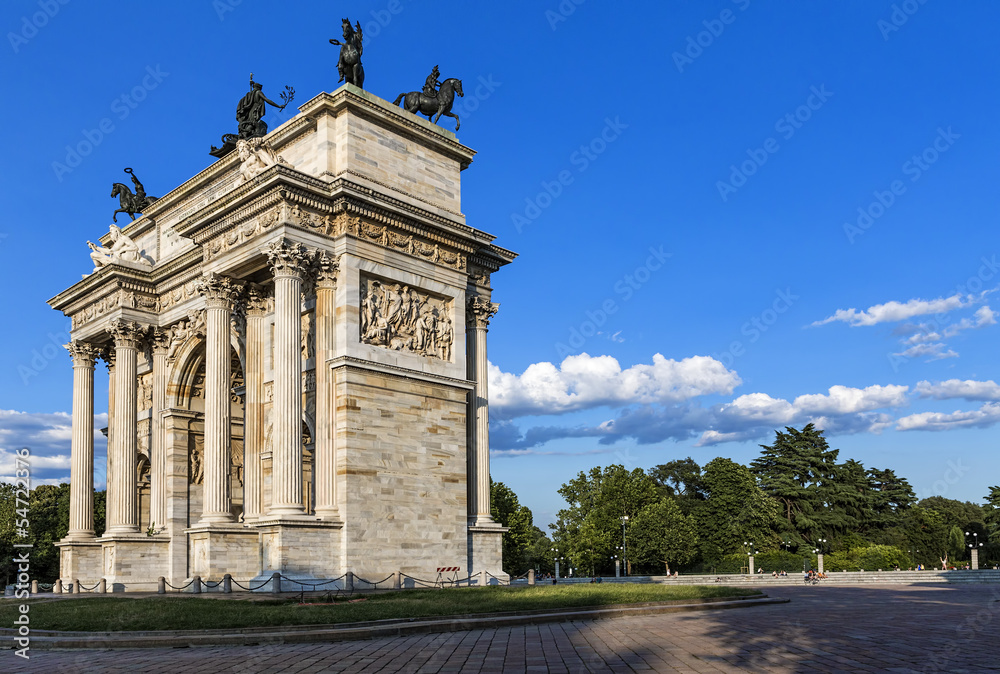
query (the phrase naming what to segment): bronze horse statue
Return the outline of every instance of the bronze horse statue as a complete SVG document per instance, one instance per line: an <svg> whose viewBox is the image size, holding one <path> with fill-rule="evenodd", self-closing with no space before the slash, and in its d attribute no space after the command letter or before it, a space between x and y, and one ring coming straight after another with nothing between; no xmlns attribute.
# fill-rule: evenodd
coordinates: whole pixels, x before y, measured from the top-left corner
<svg viewBox="0 0 1000 674"><path fill-rule="evenodd" d="M454 101L455 94L464 98L461 79L453 78L447 78L441 85L435 97L428 96L419 90L407 93L401 93L392 105L399 105L403 100L403 106L408 112L426 115L433 123L437 123L442 115L457 119L455 131L459 131L460 123L459 116L451 112Z"/></svg>
<svg viewBox="0 0 1000 674"><path fill-rule="evenodd" d="M344 43L334 38L329 40L330 44L341 46L337 68L340 75L338 82L345 81L350 84L363 88L364 76L364 71L361 61L363 50L362 39L363 35L360 22L356 22L356 27L352 28L350 21L345 18L342 23Z"/></svg>
<svg viewBox="0 0 1000 674"><path fill-rule="evenodd" d="M140 196L133 194L129 187L125 183L113 183L113 187L110 197L120 197L120 208L113 212L113 222L117 223L117 213L128 213L133 221L136 219L135 213L142 213L147 207L158 199L158 197L148 197L143 194Z"/></svg>

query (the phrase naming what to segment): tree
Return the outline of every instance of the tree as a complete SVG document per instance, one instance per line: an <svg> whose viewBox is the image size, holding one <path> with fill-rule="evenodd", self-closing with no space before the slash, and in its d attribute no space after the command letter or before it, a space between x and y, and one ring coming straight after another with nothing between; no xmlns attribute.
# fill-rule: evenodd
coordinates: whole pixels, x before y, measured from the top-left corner
<svg viewBox="0 0 1000 674"><path fill-rule="evenodd" d="M872 511L872 522L876 527L884 529L900 524L904 513L916 503L916 497L911 486L905 478L898 477L892 470L888 469L881 470L872 468L868 470L868 478L872 493L871 507Z"/></svg>
<svg viewBox="0 0 1000 674"><path fill-rule="evenodd" d="M658 465L649 470L649 475L663 492L674 496L682 511L686 514L690 514L698 502L703 501L705 497L701 467L689 457L685 459L674 460L664 464Z"/></svg>
<svg viewBox="0 0 1000 674"><path fill-rule="evenodd" d="M533 517L530 509L520 504L516 494L502 482L491 481L491 512L498 523L509 529L502 538L503 570L513 576L524 574L531 565L529 554L536 542L538 529L533 524Z"/></svg>
<svg viewBox="0 0 1000 674"><path fill-rule="evenodd" d="M907 511L904 518L902 527L914 562L933 568L939 563L939 559L947 554L949 528L946 524L943 516L935 510L916 506Z"/></svg>
<svg viewBox="0 0 1000 674"><path fill-rule="evenodd" d="M779 522L779 504L762 491L748 468L729 459L720 457L706 464L703 475L706 497L695 513L702 554L709 561L721 559L724 555L741 551L744 542L753 542L756 548L763 551L777 547L779 538L775 532Z"/></svg>
<svg viewBox="0 0 1000 674"><path fill-rule="evenodd" d="M988 559L995 560L1000 560L1000 486L990 487L990 494L986 497L987 505L983 507L984 517L984 523L988 538L987 546L985 551Z"/></svg>
<svg viewBox="0 0 1000 674"><path fill-rule="evenodd" d="M956 526L952 526L949 531L947 539L947 549L948 558L952 564L956 564L965 557L965 538L962 529Z"/></svg>
<svg viewBox="0 0 1000 674"><path fill-rule="evenodd" d="M680 566L691 562L697 554L698 539L694 518L683 513L675 501L668 496L659 501L648 505L637 514L629 529L628 540L632 558L641 563L648 564L663 563L668 574L671 565Z"/></svg>

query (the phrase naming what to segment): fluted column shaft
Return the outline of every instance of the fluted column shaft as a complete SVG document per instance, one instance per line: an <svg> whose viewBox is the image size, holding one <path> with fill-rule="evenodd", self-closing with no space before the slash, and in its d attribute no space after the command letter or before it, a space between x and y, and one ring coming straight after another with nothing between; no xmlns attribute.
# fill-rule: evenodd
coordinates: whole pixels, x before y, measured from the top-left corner
<svg viewBox="0 0 1000 674"><path fill-rule="evenodd" d="M70 516L67 538L76 540L93 538L95 534L94 523L94 445L93 441L94 423L94 370L97 351L92 345L82 342L73 342L66 345L73 359L73 390L71 456Z"/></svg>
<svg viewBox="0 0 1000 674"><path fill-rule="evenodd" d="M107 518L107 532L111 534L138 532L139 518L137 496L137 418L138 406L137 361L138 350L144 335L144 329L139 324L116 319L108 329L114 339L115 356L114 389L114 419L110 433Z"/></svg>
<svg viewBox="0 0 1000 674"><path fill-rule="evenodd" d="M167 365L167 356L169 341L167 335L157 329L152 336L152 396L150 458L151 464L150 509L150 524L159 530L165 529L167 522L166 464L166 435L163 423L163 412L166 408L166 391L168 378Z"/></svg>
<svg viewBox="0 0 1000 674"><path fill-rule="evenodd" d="M267 300L259 288L251 287L248 292L246 316L245 417L244 440L244 521L249 522L259 519L262 514L261 496L262 490L261 454L264 441L264 396L263 392L264 354L264 318L266 311Z"/></svg>
<svg viewBox="0 0 1000 674"><path fill-rule="evenodd" d="M468 418L470 446L468 450L469 456L469 519L476 525L493 524L490 509L489 423L488 408L488 380L487 335L489 321L500 307L479 296L472 296L468 303L467 318L467 358L468 376L475 384L475 389L472 393Z"/></svg>
<svg viewBox="0 0 1000 674"><path fill-rule="evenodd" d="M316 299L316 433L315 458L316 514L326 519L335 519L339 517L336 487L336 441L334 392L331 372L327 364L334 347L333 341L335 332L335 299L337 264L323 252L317 260Z"/></svg>
<svg viewBox="0 0 1000 674"><path fill-rule="evenodd" d="M202 524L219 524L234 521L231 509L231 393L230 323L234 303L239 294L240 284L227 277L209 273L199 281L198 289L206 299L206 349L204 467Z"/></svg>
<svg viewBox="0 0 1000 674"><path fill-rule="evenodd" d="M269 514L278 517L291 517L304 515L301 430L302 418L301 311L302 280L308 258L304 247L280 241L269 248L269 259L274 273L275 291L274 375L273 413L272 498Z"/></svg>

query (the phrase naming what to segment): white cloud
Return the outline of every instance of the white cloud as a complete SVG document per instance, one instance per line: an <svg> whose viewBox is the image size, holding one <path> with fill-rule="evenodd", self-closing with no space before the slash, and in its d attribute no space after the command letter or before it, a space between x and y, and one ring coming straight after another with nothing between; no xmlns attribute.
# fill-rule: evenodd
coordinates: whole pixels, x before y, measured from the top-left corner
<svg viewBox="0 0 1000 674"><path fill-rule="evenodd" d="M696 356L676 361L655 353L652 364L637 364L623 370L617 360L610 356L592 356L584 353L567 357L558 367L549 362L533 363L520 375L503 372L493 364L489 364L489 388L491 409L505 417L558 414L601 407L620 407L636 404L669 404L709 394L729 394L742 380L715 358Z"/></svg>
<svg viewBox="0 0 1000 674"><path fill-rule="evenodd" d="M960 428L982 428L991 426L1000 421L1000 403L987 402L979 410L967 411L957 411L950 413L927 412L906 416L896 421L896 428L901 431L919 430L934 431L942 431Z"/></svg>
<svg viewBox="0 0 1000 674"><path fill-rule="evenodd" d="M938 342L930 344L919 344L892 355L908 358L928 357L928 362L938 360L958 357L959 354L950 348L945 350L947 348L945 344Z"/></svg>
<svg viewBox="0 0 1000 674"><path fill-rule="evenodd" d="M951 379L945 381L933 383L926 380L918 382L914 390L921 398L931 398L940 400L960 398L968 400L981 401L993 401L1000 400L1000 385L991 380L985 381Z"/></svg>
<svg viewBox="0 0 1000 674"><path fill-rule="evenodd" d="M16 452L22 448L28 448L31 480L31 484L56 484L69 481L72 427L70 414L64 412L48 413L30 413L11 410L0 410L0 482L14 482L16 466ZM95 478L99 484L104 482L104 458L106 440L98 429L107 424L107 414L101 414L94 417L95 461Z"/></svg>
<svg viewBox="0 0 1000 674"><path fill-rule="evenodd" d="M854 308L837 310L833 315L825 319L814 322L811 326L819 326L838 321L847 323L852 326L870 326L886 322L899 322L920 315L946 313L967 306L971 303L972 299L957 293L951 297L926 300L915 298L905 302L891 301L883 304L873 305L866 310L860 311Z"/></svg>

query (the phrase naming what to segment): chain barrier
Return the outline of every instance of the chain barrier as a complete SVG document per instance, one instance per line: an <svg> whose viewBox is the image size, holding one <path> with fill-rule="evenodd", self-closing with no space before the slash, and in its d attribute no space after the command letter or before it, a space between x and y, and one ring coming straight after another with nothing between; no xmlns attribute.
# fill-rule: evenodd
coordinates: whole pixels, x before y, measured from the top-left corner
<svg viewBox="0 0 1000 674"><path fill-rule="evenodd" d="M347 574L346 574L334 579L317 583L310 583L303 580L298 580L290 578L282 574L278 574L282 579L297 584L314 588L333 583L346 578Z"/></svg>
<svg viewBox="0 0 1000 674"><path fill-rule="evenodd" d="M175 590L182 591L190 586L194 583L194 578L186 584L181 586L174 586L168 582L164 580L165 586Z"/></svg>
<svg viewBox="0 0 1000 674"><path fill-rule="evenodd" d="M394 578L395 574L391 574L380 581L372 582L355 575L355 583L359 582L364 583L368 585L373 589L378 589L378 585Z"/></svg>
<svg viewBox="0 0 1000 674"><path fill-rule="evenodd" d="M100 585L100 580L91 587L88 587L81 582L78 583L78 591L85 591L90 592L96 590Z"/></svg>
<svg viewBox="0 0 1000 674"><path fill-rule="evenodd" d="M417 578L404 573L400 573L402 578L407 578L423 585L426 587L433 588L440 586L437 581L429 581Z"/></svg>
<svg viewBox="0 0 1000 674"><path fill-rule="evenodd" d="M231 579L232 584L242 589L247 591L254 592L264 587L270 583L270 579L263 581L258 585L254 588L248 587L243 585L234 579Z"/></svg>

